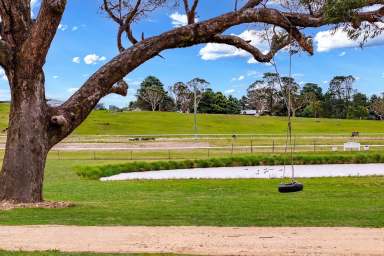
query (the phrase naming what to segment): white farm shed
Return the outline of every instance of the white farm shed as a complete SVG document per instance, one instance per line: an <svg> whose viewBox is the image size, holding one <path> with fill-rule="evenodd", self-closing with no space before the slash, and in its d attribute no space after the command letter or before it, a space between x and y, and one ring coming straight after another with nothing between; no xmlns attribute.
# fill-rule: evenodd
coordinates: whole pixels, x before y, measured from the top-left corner
<svg viewBox="0 0 384 256"><path fill-rule="evenodd" d="M354 151L352 150L360 151L361 147L361 144L356 142L346 142L348 143L344 143L344 151Z"/></svg>

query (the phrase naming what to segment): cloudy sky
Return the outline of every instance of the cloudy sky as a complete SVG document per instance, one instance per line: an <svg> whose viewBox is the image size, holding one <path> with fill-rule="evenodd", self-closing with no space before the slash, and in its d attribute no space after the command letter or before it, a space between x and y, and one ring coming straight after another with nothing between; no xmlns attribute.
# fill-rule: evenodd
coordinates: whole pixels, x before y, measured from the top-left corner
<svg viewBox="0 0 384 256"><path fill-rule="evenodd" d="M116 41L116 33L117 27L100 10L101 0L69 0L67 9L54 41L45 65L47 97L62 100L67 98L94 72L117 54ZM126 79L130 86L129 97L124 97L114 95L106 97L103 101L106 105L113 104L125 106L134 98L137 87L144 78L149 75L156 75L167 87L178 81L186 82L195 77L202 77L210 82L212 88L239 97L245 93L247 87L265 72L272 72L274 68L270 65L258 63L247 53L229 46L213 44L195 46L187 49L169 50L162 53L165 59L155 58L146 63L127 76ZM384 34L374 39L370 40L364 49L359 48L359 44L348 39L344 32L338 31L333 35L327 26L317 30L307 30L305 34L314 36L315 50L315 56L309 56L304 53L293 56L293 73L298 83L314 82L326 89L330 80L334 75L354 75L357 79L355 86L358 90L368 94L380 93L384 91L384 68L382 62L384 47ZM133 27L139 38L142 32L148 37L185 24L186 18L179 9L163 9L157 11ZM203 20L233 9L233 0L209 0L201 1L198 11L198 20ZM260 27L253 25L241 25L226 32L238 35L247 40L252 40L253 45L265 51L267 43L260 40ZM279 71L283 74L288 74L288 56L284 51L275 56ZM1 69L0 71L0 100L9 99L9 90L7 82ZM39 0L32 0L34 16L38 12Z"/></svg>

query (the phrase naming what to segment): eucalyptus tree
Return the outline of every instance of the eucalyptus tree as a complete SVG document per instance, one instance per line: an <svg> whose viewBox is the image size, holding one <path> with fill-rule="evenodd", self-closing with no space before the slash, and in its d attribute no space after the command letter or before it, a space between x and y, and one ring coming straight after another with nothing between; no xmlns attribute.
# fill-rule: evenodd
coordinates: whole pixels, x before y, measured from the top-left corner
<svg viewBox="0 0 384 256"><path fill-rule="evenodd" d="M384 12L383 6L377 9L365 8L378 4L384 4L384 0L275 0L271 6L266 0L233 0L233 9L205 20L195 18L201 10L201 0L103 0L102 8L119 27L116 39L118 50L116 56L91 75L71 97L61 105L55 107L47 105L45 95L45 77L43 66L59 25L67 6L67 0L42 0L37 17L32 19L30 0L0 0L1 35L0 46L0 65L4 70L9 82L11 93L11 104L6 147L0 179L0 200L19 202L38 202L43 200L43 184L44 170L47 154L52 147L73 132L87 117L101 99L111 93L126 95L127 85L122 79L145 62L157 56L161 56L162 51L169 49L182 48L205 43L215 43L231 45L250 53L258 62L269 62L278 51L293 42L310 54L313 54L312 39L305 35L305 29L331 25L341 26L347 30L352 38L359 38L359 34L375 36L383 26L376 26L382 19ZM149 17L153 11L175 5L183 6L187 17L187 24L161 33L155 36L146 37L144 31L138 35L133 32L133 25L143 19ZM226 32L231 28L243 24L265 24L270 26L270 49L266 51L258 49L248 41Z"/></svg>
<svg viewBox="0 0 384 256"><path fill-rule="evenodd" d="M378 98L373 101L371 105L371 109L380 120L384 120L384 97L382 98Z"/></svg>
<svg viewBox="0 0 384 256"><path fill-rule="evenodd" d="M170 90L174 97L177 108L183 113L189 113L192 103L194 94L186 84L182 82L177 82L172 86L171 85Z"/></svg>
<svg viewBox="0 0 384 256"><path fill-rule="evenodd" d="M330 82L328 93L331 98L334 110L341 116L337 117L347 118L352 98L355 91L353 88L353 85L356 79L353 76L349 75L347 76L335 76Z"/></svg>

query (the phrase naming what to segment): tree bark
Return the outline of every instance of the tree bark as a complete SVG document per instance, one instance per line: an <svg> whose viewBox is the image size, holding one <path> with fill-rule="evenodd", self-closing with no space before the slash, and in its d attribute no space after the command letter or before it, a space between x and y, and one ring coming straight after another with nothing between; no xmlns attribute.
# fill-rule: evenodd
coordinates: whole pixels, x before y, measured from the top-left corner
<svg viewBox="0 0 384 256"><path fill-rule="evenodd" d="M0 177L0 201L9 201L17 203L31 203L43 201L43 182L46 157L49 150L48 141L48 132L49 120L47 117L47 107L44 94L44 76L42 73L37 75L32 79L28 79L16 77L10 81L12 92L11 107L9 117L9 125L5 153L2 170Z"/></svg>

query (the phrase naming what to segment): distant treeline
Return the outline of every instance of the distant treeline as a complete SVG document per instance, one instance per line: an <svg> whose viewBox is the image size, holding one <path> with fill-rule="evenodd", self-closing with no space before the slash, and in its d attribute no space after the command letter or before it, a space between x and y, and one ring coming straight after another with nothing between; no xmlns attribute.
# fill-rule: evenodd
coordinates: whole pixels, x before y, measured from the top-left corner
<svg viewBox="0 0 384 256"><path fill-rule="evenodd" d="M324 92L317 83L307 83L300 86L294 78L280 77L275 73L265 73L262 78L251 84L247 90L247 94L240 99L220 92L214 92L209 86L209 82L200 78L196 78L186 83L178 82L167 89L159 79L153 76L149 76L141 83L136 95L137 100L129 104L129 110L135 109L157 111L177 111L185 113L193 112L195 105L198 113L227 114L254 113L261 115L283 116L287 115L287 99L291 97L291 112L293 116L308 117L313 117L363 119L384 119L384 94L380 96L376 95L370 97L352 88L356 79L352 76L336 76L330 81L328 90ZM116 106L110 106L111 110L117 110Z"/></svg>

